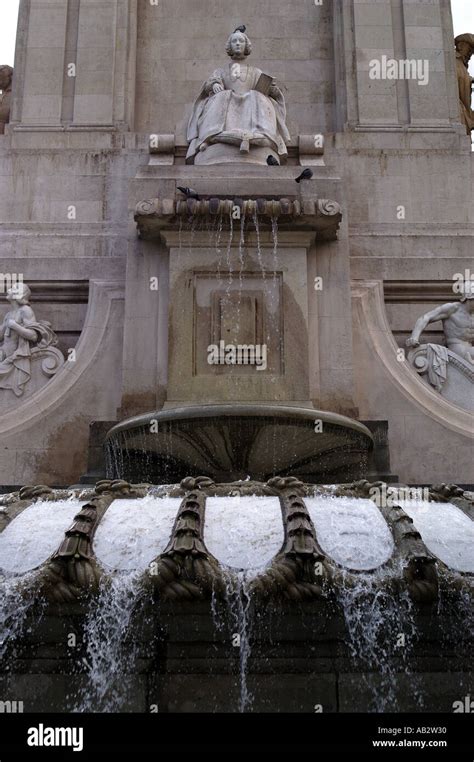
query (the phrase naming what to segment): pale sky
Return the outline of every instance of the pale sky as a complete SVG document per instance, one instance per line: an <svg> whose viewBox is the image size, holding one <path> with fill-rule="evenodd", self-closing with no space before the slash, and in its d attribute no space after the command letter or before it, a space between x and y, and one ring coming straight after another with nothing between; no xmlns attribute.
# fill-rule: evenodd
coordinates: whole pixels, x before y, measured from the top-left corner
<svg viewBox="0 0 474 762"><path fill-rule="evenodd" d="M0 64L6 64L13 65L14 61L15 38L19 3L19 0L1 0L0 44ZM455 35L467 32L474 33L474 0L451 0ZM471 60L471 70L474 75L474 56Z"/></svg>

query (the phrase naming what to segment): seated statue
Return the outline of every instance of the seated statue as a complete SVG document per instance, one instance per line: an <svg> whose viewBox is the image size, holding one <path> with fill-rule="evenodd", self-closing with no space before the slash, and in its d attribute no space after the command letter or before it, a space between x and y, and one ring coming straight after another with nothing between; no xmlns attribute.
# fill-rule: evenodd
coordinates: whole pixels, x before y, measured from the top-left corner
<svg viewBox="0 0 474 762"><path fill-rule="evenodd" d="M254 148L263 148L255 162L264 164L269 153L279 160L287 157L287 144L291 138L286 126L286 109L283 95L271 76L264 74L260 69L247 65L244 60L251 54L251 41L245 33L237 31L228 38L226 50L232 61L227 66L216 70L204 84L194 105L187 129L188 148L187 163L202 164L235 161L235 149L230 150L227 159L225 152L220 152L217 161L207 152L209 147L218 144L225 144L238 147L242 157L248 156Z"/></svg>
<svg viewBox="0 0 474 762"><path fill-rule="evenodd" d="M7 65L2 65L0 68L0 89L2 93L0 96L0 134L4 134L5 130L5 126L10 120L11 95L12 91L13 68Z"/></svg>
<svg viewBox="0 0 474 762"><path fill-rule="evenodd" d="M43 359L42 370L47 375L53 375L64 360L59 350L53 348L58 342L56 334L52 331L49 323L45 321L37 321L33 310L29 304L31 289L25 283L18 283L7 291L7 298L11 307L0 326L0 389L11 389L17 397L23 396L26 386L32 377L31 362L35 354Z"/></svg>
<svg viewBox="0 0 474 762"><path fill-rule="evenodd" d="M406 345L411 348L408 359L415 370L444 397L455 404L474 411L474 282L466 281L460 301L446 303L430 311L418 319L410 338L406 340ZM446 346L432 343L420 344L421 335L428 325L442 320Z"/></svg>
<svg viewBox="0 0 474 762"><path fill-rule="evenodd" d="M455 37L457 75L459 91L461 118L462 123L466 126L466 130L469 135L474 128L474 112L471 106L472 96L472 88L474 80L469 73L468 68L470 59L474 52L474 34L462 34Z"/></svg>
<svg viewBox="0 0 474 762"><path fill-rule="evenodd" d="M444 304L432 310L419 318L416 323L411 337L406 340L407 347L416 347L420 345L420 336L427 326L433 322L442 321L447 348L470 363L474 363L474 349L473 345L474 335L474 282L465 282L463 294L459 302L452 302Z"/></svg>

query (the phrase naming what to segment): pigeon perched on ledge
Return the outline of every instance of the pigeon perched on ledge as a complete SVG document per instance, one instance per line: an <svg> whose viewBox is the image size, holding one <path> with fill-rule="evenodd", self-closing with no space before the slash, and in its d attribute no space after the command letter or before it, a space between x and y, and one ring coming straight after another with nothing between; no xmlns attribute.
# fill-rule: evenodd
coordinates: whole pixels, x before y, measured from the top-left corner
<svg viewBox="0 0 474 762"><path fill-rule="evenodd" d="M303 180L308 180L312 178L313 176L313 172L311 169L307 168L303 170L303 172L294 180L298 183L299 183Z"/></svg>
<svg viewBox="0 0 474 762"><path fill-rule="evenodd" d="M268 166L280 166L279 162L271 155L269 155L266 160Z"/></svg>
<svg viewBox="0 0 474 762"><path fill-rule="evenodd" d="M177 189L187 197L185 198L199 200L199 196L196 191L191 188L187 187L185 187L177 186Z"/></svg>

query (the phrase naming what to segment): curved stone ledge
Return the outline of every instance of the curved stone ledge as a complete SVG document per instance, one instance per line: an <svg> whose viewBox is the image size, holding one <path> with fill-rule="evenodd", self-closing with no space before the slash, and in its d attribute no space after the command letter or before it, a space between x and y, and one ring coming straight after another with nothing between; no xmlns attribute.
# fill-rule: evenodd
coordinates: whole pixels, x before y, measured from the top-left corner
<svg viewBox="0 0 474 762"><path fill-rule="evenodd" d="M437 391L422 381L408 361L400 362L397 358L398 348L388 321L384 301L382 281L354 281L352 285L352 296L361 329L369 342L373 356L381 362L386 372L387 382L394 385L401 393L426 415L450 430L459 433L472 440L474 436L473 414L463 409L442 397Z"/></svg>
<svg viewBox="0 0 474 762"><path fill-rule="evenodd" d="M143 576L143 586L163 601L180 602L225 598L227 571L206 547L204 531L206 500L209 496L261 495L278 497L281 505L284 536L283 546L268 566L251 577L248 590L255 599L277 599L301 602L320 599L333 599L339 587L356 585L360 573L341 566L323 552L318 542L316 531L304 501L306 496L324 492L293 477L274 477L266 483L244 482L217 484L207 476L187 477L167 490L165 495L182 498L169 541L164 551L151 562ZM146 484L134 485L121 480L103 480L95 486L95 496L80 509L58 550L37 571L34 584L35 592L53 603L74 603L98 590L100 582L111 578L94 555L93 539L99 523L114 500L164 496L163 489ZM427 549L412 520L399 505L388 507L378 506L393 535L395 550L391 558L368 575L383 570L378 583L395 593L407 590L415 603L431 603L438 598L438 569L442 569L451 589L459 593L472 587L472 575L451 569ZM20 489L17 500L8 506L8 517L10 522L37 499L57 500L65 496L65 491L57 491L41 485ZM363 480L333 489L332 496L368 498L371 487L384 485ZM442 492L447 503L449 498L471 505L470 495L455 485L437 485L430 492L437 501ZM81 491L68 490L67 496L84 496Z"/></svg>
<svg viewBox="0 0 474 762"><path fill-rule="evenodd" d="M326 240L335 240L342 218L342 211L338 202L330 199L308 199L302 200L295 198L226 198L214 197L199 199L187 198L183 197L178 199L170 198L157 198L140 201L136 206L134 218L141 238L146 239L160 238L161 231L177 229L182 224L182 220L213 220L220 219L224 227L230 227L234 210L238 207L240 211L240 218L253 223L257 218L262 228L271 227L275 220L282 229L316 231L317 237Z"/></svg>
<svg viewBox="0 0 474 762"><path fill-rule="evenodd" d="M94 366L102 355L106 336L109 331L115 303L123 301L124 287L122 282L91 281L89 303L83 329L76 347L76 362L65 362L48 384L28 398L16 408L3 415L0 420L0 437L12 436L24 432L27 427L37 423L38 425L72 394L77 384Z"/></svg>

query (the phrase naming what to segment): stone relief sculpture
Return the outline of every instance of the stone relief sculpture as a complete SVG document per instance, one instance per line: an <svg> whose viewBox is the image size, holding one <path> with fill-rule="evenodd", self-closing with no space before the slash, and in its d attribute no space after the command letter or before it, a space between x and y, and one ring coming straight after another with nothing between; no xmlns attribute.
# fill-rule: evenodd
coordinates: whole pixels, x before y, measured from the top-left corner
<svg viewBox="0 0 474 762"><path fill-rule="evenodd" d="M226 49L231 61L227 66L216 70L205 82L194 104L187 130L188 148L187 163L208 164L247 160L252 162L265 164L270 153L278 162L287 157L287 147L290 137L286 124L286 110L284 96L272 77L245 63L252 50L250 39L245 33L236 30L228 39Z"/></svg>
<svg viewBox="0 0 474 762"><path fill-rule="evenodd" d="M31 291L25 283L18 283L8 291L6 296L11 308L6 314L0 327L0 389L12 391L18 397L22 397L28 384L32 387L29 391L34 392L64 364L64 357L56 347L58 340L48 321L37 321L34 312L29 303ZM37 360L41 360L41 375L34 374L32 365Z"/></svg>
<svg viewBox="0 0 474 762"><path fill-rule="evenodd" d="M460 104L461 118L462 123L466 126L466 130L469 135L474 128L474 112L471 106L472 88L474 80L469 73L468 68L469 62L471 57L474 53L474 34L467 34L458 35L455 39L457 75L458 80Z"/></svg>
<svg viewBox="0 0 474 762"><path fill-rule="evenodd" d="M421 316L416 323L411 336L405 344L412 349L407 357L414 367L432 386L445 397L456 404L474 410L474 282L465 281L460 301L446 303ZM446 346L430 343L420 344L420 336L429 324L442 320Z"/></svg>
<svg viewBox="0 0 474 762"><path fill-rule="evenodd" d="M7 65L2 65L0 68L0 89L2 93L0 96L0 134L4 134L6 124L10 122L10 118L11 96L12 90L13 68Z"/></svg>

